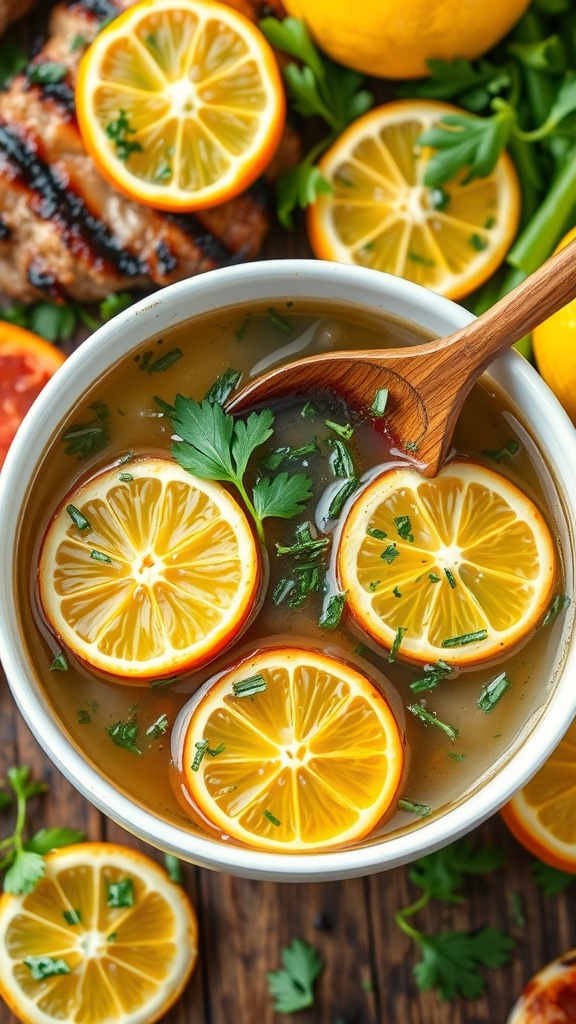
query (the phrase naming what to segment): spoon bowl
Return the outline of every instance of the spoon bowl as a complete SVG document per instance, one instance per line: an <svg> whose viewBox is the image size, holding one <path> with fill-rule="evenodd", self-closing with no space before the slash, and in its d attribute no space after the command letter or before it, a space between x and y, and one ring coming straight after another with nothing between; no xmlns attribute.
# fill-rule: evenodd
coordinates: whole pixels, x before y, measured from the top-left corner
<svg viewBox="0 0 576 1024"><path fill-rule="evenodd" d="M435 476L449 450L456 421L468 394L482 373L496 357L576 296L576 239L550 259L516 288L474 321L447 337L405 349L333 352L300 359L271 370L252 382L229 400L227 410L234 413L290 395L302 395L310 392L329 391L344 397L354 408L369 411L380 391L386 391L386 415L397 445L415 456L425 475Z"/></svg>

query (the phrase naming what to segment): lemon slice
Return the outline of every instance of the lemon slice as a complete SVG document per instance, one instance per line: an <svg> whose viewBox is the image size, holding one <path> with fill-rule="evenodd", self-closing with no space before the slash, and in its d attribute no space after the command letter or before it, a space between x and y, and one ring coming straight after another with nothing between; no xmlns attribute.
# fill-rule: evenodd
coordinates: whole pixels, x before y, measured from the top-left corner
<svg viewBox="0 0 576 1024"><path fill-rule="evenodd" d="M0 902L0 994L16 1015L27 1024L151 1024L164 1014L183 991L197 960L197 919L189 899L182 888L172 883L159 865L139 852L112 843L83 843L57 850L46 857L46 872L29 895L2 895Z"/></svg>
<svg viewBox="0 0 576 1024"><path fill-rule="evenodd" d="M517 231L520 208L520 190L514 166L507 155L502 153L492 174L464 185L464 172L440 189L431 189L422 182L431 151L417 146L417 138L448 114L464 113L458 108L435 101L409 100L387 103L362 116L343 132L321 159L318 166L334 191L320 195L308 209L307 224L310 242L317 258L353 263L398 275L452 298L464 296L484 282L501 263Z"/></svg>
<svg viewBox="0 0 576 1024"><path fill-rule="evenodd" d="M136 684L196 667L210 659L238 635L256 604L261 578L259 549L245 514L220 484L197 479L169 459L143 459L99 473L67 498L50 523L42 548L39 569L40 598L47 619L58 636L82 660L96 668Z"/></svg>
<svg viewBox="0 0 576 1024"><path fill-rule="evenodd" d="M536 775L501 810L502 817L518 841L540 859L558 869L576 874L576 723L573 723L559 744Z"/></svg>
<svg viewBox="0 0 576 1024"><path fill-rule="evenodd" d="M280 647L259 651L222 674L210 685L194 708L187 725L182 754L184 782L191 798L207 820L227 835L252 846L288 853L326 849L358 839L370 832L391 807L401 779L404 759L404 741L387 700L368 678L352 666L321 653L294 647Z"/></svg>
<svg viewBox="0 0 576 1024"><path fill-rule="evenodd" d="M83 141L101 174L116 188L138 202L166 210L185 211L213 206L237 195L259 176L275 153L284 126L285 98L276 58L263 36L248 19L227 5L206 0L144 0L125 11L102 30L81 60L76 88L76 110Z"/></svg>
<svg viewBox="0 0 576 1024"><path fill-rule="evenodd" d="M548 604L556 578L557 562L553 539L540 511L525 494L500 474L473 462L456 460L444 466L435 478L429 480L411 468L394 469L376 478L358 496L344 522L337 550L337 573L342 590L348 591L347 607L357 623L387 649L399 643L398 656L420 664L440 660L457 665L473 665L499 657L534 630Z"/></svg>

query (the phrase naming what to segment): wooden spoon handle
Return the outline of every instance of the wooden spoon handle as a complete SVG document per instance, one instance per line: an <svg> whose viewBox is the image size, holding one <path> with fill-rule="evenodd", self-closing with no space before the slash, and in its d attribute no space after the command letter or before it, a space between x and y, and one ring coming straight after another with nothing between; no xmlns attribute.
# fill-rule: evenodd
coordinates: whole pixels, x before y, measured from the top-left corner
<svg viewBox="0 0 576 1024"><path fill-rule="evenodd" d="M576 297L576 239L552 257L512 291L470 324L447 339L447 347L455 346L454 359L459 352L466 367L476 366L477 370L474 379L478 378L493 360L526 334Z"/></svg>

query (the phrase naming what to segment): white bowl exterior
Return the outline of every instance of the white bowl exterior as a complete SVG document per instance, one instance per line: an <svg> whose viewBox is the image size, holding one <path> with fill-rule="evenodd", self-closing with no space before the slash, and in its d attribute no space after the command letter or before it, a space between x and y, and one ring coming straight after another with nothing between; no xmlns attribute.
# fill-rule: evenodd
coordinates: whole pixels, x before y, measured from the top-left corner
<svg viewBox="0 0 576 1024"><path fill-rule="evenodd" d="M391 868L428 853L460 837L491 815L535 773L561 738L576 711L576 645L571 640L555 690L538 723L509 761L486 783L456 807L409 832L366 846L326 853L303 855L272 854L228 845L166 823L121 794L85 760L61 729L36 682L22 645L15 601L15 569L13 561L23 502L46 440L57 428L67 410L113 363L151 338L192 317L245 302L287 299L343 301L371 310L403 317L443 337L474 319L468 311L426 289L395 277L358 267L308 260L277 260L224 268L171 286L125 311L100 329L67 360L41 393L17 434L0 475L0 551L3 555L0 577L0 656L13 694L22 715L51 760L87 799L132 833L156 847L204 867L252 878L287 881L315 881L352 877ZM572 534L576 523L576 431L563 409L533 368L513 350L493 363L489 373L530 421L532 435L543 448L571 518ZM573 579L574 565L567 569Z"/></svg>

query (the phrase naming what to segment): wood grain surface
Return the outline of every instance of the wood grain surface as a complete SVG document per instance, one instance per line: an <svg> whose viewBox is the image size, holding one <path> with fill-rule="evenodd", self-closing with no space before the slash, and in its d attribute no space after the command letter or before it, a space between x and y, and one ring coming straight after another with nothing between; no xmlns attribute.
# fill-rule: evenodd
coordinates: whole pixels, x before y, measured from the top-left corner
<svg viewBox="0 0 576 1024"><path fill-rule="evenodd" d="M507 865L493 875L469 880L464 901L458 905L432 904L414 920L418 927L429 932L452 929L474 929L490 925L507 929L516 939L515 955L508 967L486 972L487 988L481 999L444 1003L434 993L419 993L412 972L419 953L394 923L394 912L417 899L419 891L410 884L406 867L343 883L287 884L249 881L185 865L185 886L196 906L200 927L200 957L191 982L178 1003L164 1018L165 1024L278 1024L282 1020L304 1024L503 1024L524 983L543 964L576 945L576 886L558 897L544 897L532 878L532 858L514 841L497 816L472 833L473 841L496 844L506 851ZM64 824L86 831L88 839L114 841L138 847L162 861L162 856L141 843L93 808L58 772L28 730L15 705L0 670L0 780L11 764L29 764L36 779L45 779L51 792L30 801L30 830ZM265 974L280 967L280 951L296 936L315 944L326 965L317 983L315 1006L289 1018L274 1013ZM310 256L302 224L291 235L277 230L271 236L261 258ZM515 924L512 895L516 892L521 897L527 924ZM0 1000L0 1024L15 1024L16 1019ZM12 831L10 814L0 816L0 839Z"/></svg>

